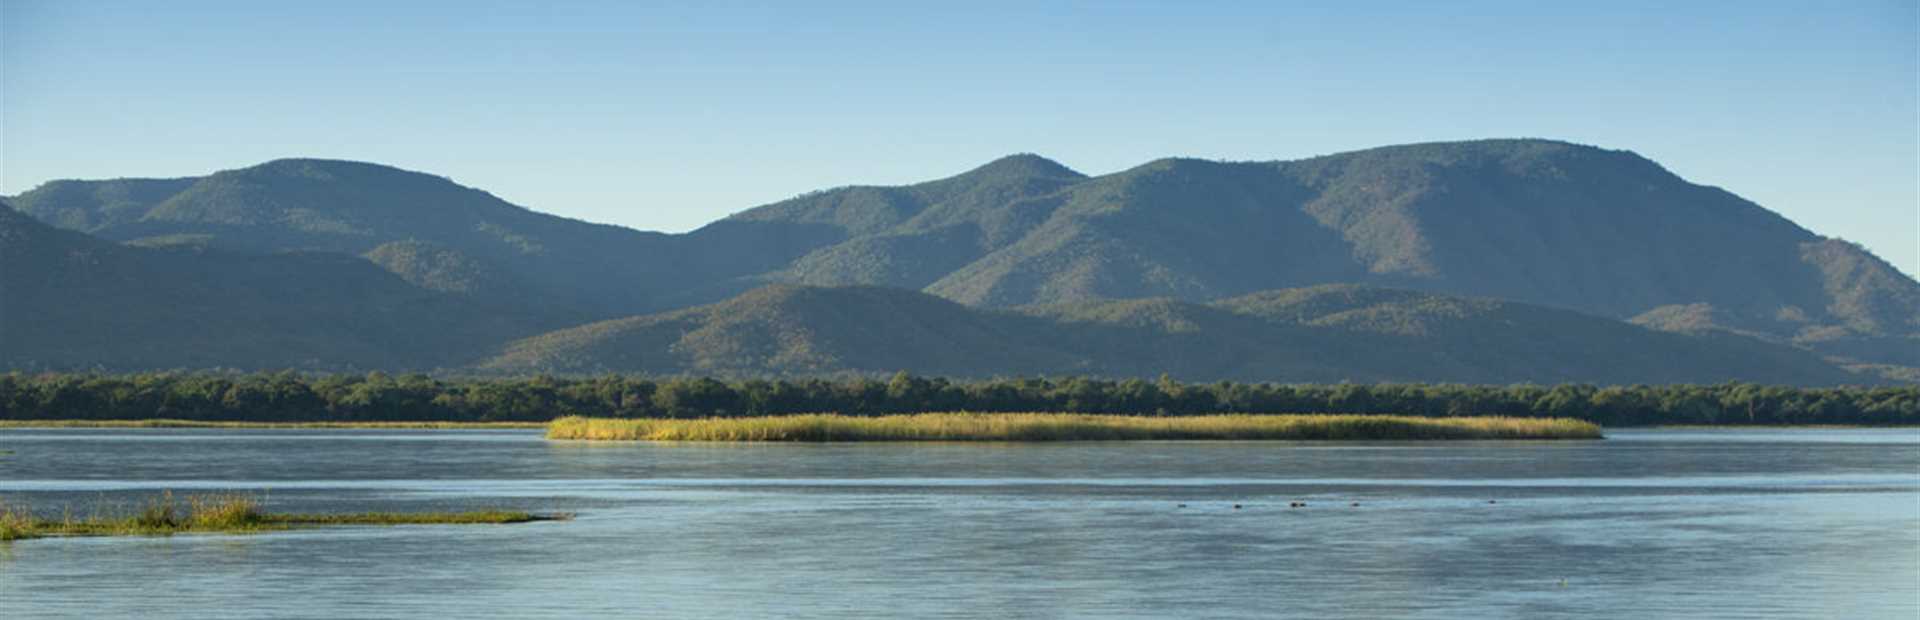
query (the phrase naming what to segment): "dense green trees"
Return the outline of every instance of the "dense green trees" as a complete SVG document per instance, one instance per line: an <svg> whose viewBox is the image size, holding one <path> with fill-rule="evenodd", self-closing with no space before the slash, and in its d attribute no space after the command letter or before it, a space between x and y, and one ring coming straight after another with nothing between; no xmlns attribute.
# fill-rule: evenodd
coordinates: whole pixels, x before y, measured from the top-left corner
<svg viewBox="0 0 1920 620"><path fill-rule="evenodd" d="M709 378L654 379L612 375L591 378L445 379L416 374L310 375L283 372L246 374L162 373L124 375L0 374L0 420L169 418L216 421L542 421L563 415L682 418L828 412L861 415L923 411L1084 412L1154 415L1185 415L1227 412L1282 413L1386 413L1425 416L1501 415L1574 417L1609 425L1692 424L1920 424L1920 386L1812 389L1746 384L1644 386L1538 385L1490 386L1407 384L1296 385L1235 383L1185 384L1171 381L1020 378L967 382L899 374L886 381L870 379L723 382Z"/></svg>

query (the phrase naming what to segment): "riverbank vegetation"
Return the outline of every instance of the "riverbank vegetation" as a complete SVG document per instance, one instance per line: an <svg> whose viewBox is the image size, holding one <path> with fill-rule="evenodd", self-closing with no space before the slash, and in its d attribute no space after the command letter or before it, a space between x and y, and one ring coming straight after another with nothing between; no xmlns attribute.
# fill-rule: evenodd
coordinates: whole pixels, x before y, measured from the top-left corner
<svg viewBox="0 0 1920 620"><path fill-rule="evenodd" d="M938 411L1088 413L1169 416L1280 411L1335 414L1392 414L1427 417L1488 416L1577 418L1609 426L1773 424L1920 425L1920 386L1807 388L1745 384L1637 386L1539 385L1490 386L1402 384L1303 385L1272 383L1183 383L1175 381L1021 378L961 382L899 374L888 380L864 378L724 382L707 378L656 379L614 375L586 378L449 379L418 375L308 375L286 373L0 374L0 420L140 420L157 418L204 421L369 423L373 422L545 422L564 415L627 418L693 418L761 416L827 412L863 416Z"/></svg>
<svg viewBox="0 0 1920 620"><path fill-rule="evenodd" d="M290 514L265 512L258 500L247 494L220 494L188 496L182 504L170 492L148 500L136 510L117 513L110 509L93 511L89 516L74 516L70 510L57 517L44 517L19 507L0 506L0 541L60 536L158 536L188 533L242 533L309 527L361 525L461 524L503 524L562 519L566 516L544 516L523 512L499 510L405 513L391 512L322 514Z"/></svg>
<svg viewBox="0 0 1920 620"><path fill-rule="evenodd" d="M1451 440L1474 439L1600 439L1600 428L1592 423L1567 419L1484 417L1439 418L1375 415L1267 415L1249 414L1161 417L1042 413L926 413L864 417L822 414L738 418L674 419L619 419L570 416L553 421L548 428L548 439L686 441L746 441L824 442L833 441L1103 441L1126 440Z"/></svg>

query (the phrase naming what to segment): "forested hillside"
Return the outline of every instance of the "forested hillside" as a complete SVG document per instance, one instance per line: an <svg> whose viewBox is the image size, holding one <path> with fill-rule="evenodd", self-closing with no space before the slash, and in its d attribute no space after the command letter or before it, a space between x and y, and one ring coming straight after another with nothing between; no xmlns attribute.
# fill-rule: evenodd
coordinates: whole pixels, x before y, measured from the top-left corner
<svg viewBox="0 0 1920 620"><path fill-rule="evenodd" d="M1085 372L1116 376L1178 371L1198 377L1306 377L1315 380L1677 380L1733 378L1811 383L1920 379L1920 284L1853 243L1823 237L1722 189L1692 184L1634 153L1546 140L1485 140L1396 146L1281 162L1156 161L1112 174L1089 176L1034 154L1013 155L948 178L899 187L842 186L751 209L682 235L645 232L544 215L437 176L366 163L291 158L195 178L51 182L9 200L40 221L94 237L60 236L104 258L98 270L142 270L139 277L88 276L70 290L52 284L43 268L78 269L52 253L12 249L14 279L43 283L10 325L38 330L0 336L36 346L3 355L15 367L252 367L269 358L325 366L389 363L727 373L878 372L901 366L942 373ZM274 353L221 359L162 344L192 331L214 306L274 329ZM288 318L373 312L400 318L400 297L447 305L445 325L394 318L323 326ZM54 322L113 324L116 336L55 351ZM930 294L961 305L890 293L753 293L780 283L814 286L875 286ZM1308 316L1313 299L1432 293ZM185 304L201 311L102 314L104 300ZM338 342L407 342L406 354L341 353ZM208 282L191 295L153 282ZM281 280L284 270L320 273L295 286ZM1790 346L1825 357L1825 364L1756 341ZM576 329L506 345L513 338L568 326ZM77 304L86 307L65 317L32 315ZM1180 332L1146 314L1206 328ZM1653 337L1623 321L1679 335ZM946 349L941 361L918 352Z"/></svg>
<svg viewBox="0 0 1920 620"><path fill-rule="evenodd" d="M877 287L820 288L776 285L710 306L589 324L515 342L476 368L493 373L708 375L731 377L887 374L896 370L952 377L1079 375L1122 378L1167 375L1184 380L1323 382L1355 381L1672 383L1744 380L1821 386L1860 380L1804 351L1732 334L1677 335L1565 310L1502 301L1350 286L1273 291L1205 305L1162 299L1070 303L1005 310L972 308L923 293Z"/></svg>
<svg viewBox="0 0 1920 620"><path fill-rule="evenodd" d="M214 250L141 248L116 244L45 226L0 203L0 365L11 368L56 370L186 368L430 369L454 365L498 341L531 332L547 324L520 319L510 311L414 287L358 257L318 252L253 255Z"/></svg>

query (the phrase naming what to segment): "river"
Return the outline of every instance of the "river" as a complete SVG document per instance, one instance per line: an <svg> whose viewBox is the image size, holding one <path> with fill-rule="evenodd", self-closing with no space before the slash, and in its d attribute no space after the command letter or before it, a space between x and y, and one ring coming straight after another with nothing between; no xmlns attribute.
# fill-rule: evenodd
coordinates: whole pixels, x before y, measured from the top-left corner
<svg viewBox="0 0 1920 620"><path fill-rule="evenodd" d="M1024 618L1558 618L1920 618L1920 430L1609 430L1607 441L1407 443L1175 442L1020 444L671 444L549 442L536 431L0 429L0 502L44 512L130 504L158 492L249 491L275 511L426 510L508 507L577 514L575 520L512 525L356 527L234 535L44 539L0 543L0 617L301 617Z"/></svg>

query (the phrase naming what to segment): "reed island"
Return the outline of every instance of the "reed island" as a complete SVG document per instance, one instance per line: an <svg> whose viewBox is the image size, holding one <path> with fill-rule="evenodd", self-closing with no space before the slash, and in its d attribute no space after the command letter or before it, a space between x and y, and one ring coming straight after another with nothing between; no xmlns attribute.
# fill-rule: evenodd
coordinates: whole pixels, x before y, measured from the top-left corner
<svg viewBox="0 0 1920 620"><path fill-rule="evenodd" d="M217 494L188 496L179 502L171 493L164 493L127 512L98 507L85 516L74 515L70 509L59 516L46 516L21 508L0 504L0 541L69 536L160 536L195 533L251 533L312 527L479 524L508 524L571 519L567 514L544 515L508 510L486 510L451 512L275 513L265 511L260 501L248 494Z"/></svg>
<svg viewBox="0 0 1920 620"><path fill-rule="evenodd" d="M933 441L1035 441L1222 440L1546 440L1603 438L1598 424L1569 418L1471 417L1427 417L1384 415L1237 414L1181 416L1139 416L1039 413L922 413L898 415L864 416L822 414L690 419L561 417L549 423L546 437L558 440L772 442Z"/></svg>

